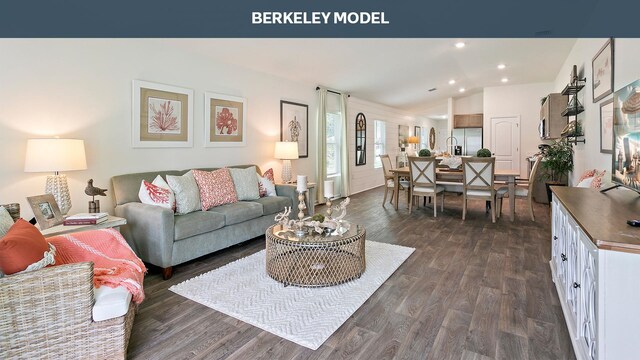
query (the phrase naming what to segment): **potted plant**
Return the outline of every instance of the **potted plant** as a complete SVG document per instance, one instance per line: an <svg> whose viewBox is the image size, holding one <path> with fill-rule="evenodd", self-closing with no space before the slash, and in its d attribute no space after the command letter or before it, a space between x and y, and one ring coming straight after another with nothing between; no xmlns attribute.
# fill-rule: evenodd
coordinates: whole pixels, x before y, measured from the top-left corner
<svg viewBox="0 0 640 360"><path fill-rule="evenodd" d="M431 155L431 154L430 150L426 149L421 149L418 154L419 157L430 157Z"/></svg>
<svg viewBox="0 0 640 360"><path fill-rule="evenodd" d="M548 198L551 202L551 191L550 186L566 186L567 184L568 173L573 170L573 146L565 139L561 139L550 145L545 152L544 156L540 164L541 168L547 170L544 175Z"/></svg>
<svg viewBox="0 0 640 360"><path fill-rule="evenodd" d="M479 149L476 154L477 157L491 157L492 154L490 150L486 148L481 148L483 149Z"/></svg>

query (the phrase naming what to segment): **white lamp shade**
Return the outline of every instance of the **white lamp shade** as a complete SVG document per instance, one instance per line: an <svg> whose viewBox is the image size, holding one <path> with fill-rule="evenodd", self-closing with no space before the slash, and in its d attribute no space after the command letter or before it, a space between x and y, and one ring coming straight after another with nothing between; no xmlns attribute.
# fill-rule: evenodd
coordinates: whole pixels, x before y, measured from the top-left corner
<svg viewBox="0 0 640 360"><path fill-rule="evenodd" d="M27 146L24 172L51 172L66 171L83 170L87 168L84 141L76 139L28 139Z"/></svg>
<svg viewBox="0 0 640 360"><path fill-rule="evenodd" d="M287 160L294 160L299 158L298 149L298 142L276 142L274 156L276 159Z"/></svg>

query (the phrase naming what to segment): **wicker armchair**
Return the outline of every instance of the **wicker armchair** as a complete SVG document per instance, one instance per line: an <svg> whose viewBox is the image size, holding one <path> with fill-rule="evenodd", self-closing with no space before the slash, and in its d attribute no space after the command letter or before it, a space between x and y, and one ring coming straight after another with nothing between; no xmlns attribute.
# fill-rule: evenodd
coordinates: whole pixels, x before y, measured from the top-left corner
<svg viewBox="0 0 640 360"><path fill-rule="evenodd" d="M92 308L94 303L93 280L93 263L84 263L56 266L21 274L0 278L0 353L4 359L124 359L136 309L135 305L131 303L128 313L118 318L97 322L92 320Z"/></svg>

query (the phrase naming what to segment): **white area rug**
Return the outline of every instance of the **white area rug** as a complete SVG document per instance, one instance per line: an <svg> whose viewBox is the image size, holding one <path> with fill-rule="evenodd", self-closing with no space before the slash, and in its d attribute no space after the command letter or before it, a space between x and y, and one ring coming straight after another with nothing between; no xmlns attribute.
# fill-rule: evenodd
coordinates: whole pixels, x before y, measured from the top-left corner
<svg viewBox="0 0 640 360"><path fill-rule="evenodd" d="M171 287L169 290L204 305L303 346L315 350L323 344L397 269L413 252L414 248L375 242L366 241L366 271L359 279L337 286L321 288L303 288L292 286L287 287L267 276L265 268L265 254L264 250L224 266Z"/></svg>

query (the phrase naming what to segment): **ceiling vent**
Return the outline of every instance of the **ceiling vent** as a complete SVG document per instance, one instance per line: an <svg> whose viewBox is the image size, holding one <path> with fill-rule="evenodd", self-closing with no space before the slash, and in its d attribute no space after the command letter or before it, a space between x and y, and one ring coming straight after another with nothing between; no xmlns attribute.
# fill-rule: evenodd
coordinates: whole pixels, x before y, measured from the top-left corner
<svg viewBox="0 0 640 360"><path fill-rule="evenodd" d="M437 88L433 87L435 88L431 88L427 90L430 92L432 92L437 90Z"/></svg>

